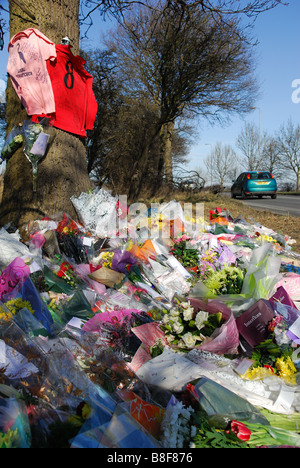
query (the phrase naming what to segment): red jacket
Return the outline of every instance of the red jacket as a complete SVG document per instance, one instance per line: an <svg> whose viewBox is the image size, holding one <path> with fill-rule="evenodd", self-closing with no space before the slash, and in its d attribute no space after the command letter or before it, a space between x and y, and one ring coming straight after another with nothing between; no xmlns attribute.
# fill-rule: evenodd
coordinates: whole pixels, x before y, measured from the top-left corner
<svg viewBox="0 0 300 468"><path fill-rule="evenodd" d="M79 56L74 56L71 51L71 45L55 45L57 56L56 60L52 62L47 61L47 67L51 82L55 100L55 113L50 120L50 124L65 131L86 137L86 130L92 130L96 117L98 106L92 88L93 78L83 67L85 61Z"/></svg>

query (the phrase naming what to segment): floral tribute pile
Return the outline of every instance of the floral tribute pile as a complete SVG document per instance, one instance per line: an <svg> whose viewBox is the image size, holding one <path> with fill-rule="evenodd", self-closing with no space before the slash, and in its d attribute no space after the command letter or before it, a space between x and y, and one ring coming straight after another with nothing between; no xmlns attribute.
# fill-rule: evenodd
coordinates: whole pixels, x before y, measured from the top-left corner
<svg viewBox="0 0 300 468"><path fill-rule="evenodd" d="M101 216L111 219L112 213L105 197L102 214L98 194L96 210L85 193L84 202L90 208L88 221L86 208L78 214L82 222L76 222L65 213L29 222L25 238L20 239L18 231L1 229L0 237L0 448L139 448L192 450L198 448L300 447L300 270L300 256L293 252L292 239L242 217L233 219L227 210L219 208L196 230L190 229L192 219L185 224L177 201L171 202L174 218L166 217L164 205L152 217L150 210L132 237L134 220L128 219L127 235L101 236L96 226L102 229ZM116 202L116 217L125 213ZM179 234L173 227L186 226ZM154 223L156 236L151 235Z"/></svg>

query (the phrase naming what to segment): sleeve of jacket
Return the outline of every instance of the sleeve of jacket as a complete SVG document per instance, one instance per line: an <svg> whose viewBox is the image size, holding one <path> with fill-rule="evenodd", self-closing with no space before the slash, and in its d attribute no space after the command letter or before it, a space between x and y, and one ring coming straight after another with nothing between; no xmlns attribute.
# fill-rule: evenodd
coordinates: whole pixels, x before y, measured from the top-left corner
<svg viewBox="0 0 300 468"><path fill-rule="evenodd" d="M93 82L93 78L92 77L88 80L87 85L87 99L86 120L86 129L88 130L92 130L94 126L95 121L97 114L98 108L98 104L95 97L92 87Z"/></svg>

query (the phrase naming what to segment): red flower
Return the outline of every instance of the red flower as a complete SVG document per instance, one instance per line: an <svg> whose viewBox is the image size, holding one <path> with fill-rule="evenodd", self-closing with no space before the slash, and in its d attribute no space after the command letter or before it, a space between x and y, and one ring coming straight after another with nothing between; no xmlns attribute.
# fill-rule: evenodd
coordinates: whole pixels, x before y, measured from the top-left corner
<svg viewBox="0 0 300 468"><path fill-rule="evenodd" d="M251 433L250 429L248 429L246 425L238 421L234 420L232 422L231 420L231 424L230 428L233 433L241 440L246 442L247 441L250 439Z"/></svg>
<svg viewBox="0 0 300 468"><path fill-rule="evenodd" d="M72 271L74 270L72 266L67 262L65 262L61 264L59 272L57 274L58 277L62 277L66 275L65 274L66 272L71 270Z"/></svg>
<svg viewBox="0 0 300 468"><path fill-rule="evenodd" d="M75 235L79 233L79 224L72 220L68 220L70 219L63 213L63 218L58 224L56 231L61 234L75 234Z"/></svg>
<svg viewBox="0 0 300 468"><path fill-rule="evenodd" d="M271 370L275 375L275 372L272 366L268 365L264 365L263 367L268 369Z"/></svg>

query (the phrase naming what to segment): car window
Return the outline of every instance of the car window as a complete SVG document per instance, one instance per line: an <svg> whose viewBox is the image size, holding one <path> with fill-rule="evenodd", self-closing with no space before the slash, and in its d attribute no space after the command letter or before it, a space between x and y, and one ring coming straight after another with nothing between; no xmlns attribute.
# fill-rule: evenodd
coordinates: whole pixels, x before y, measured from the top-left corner
<svg viewBox="0 0 300 468"><path fill-rule="evenodd" d="M250 176L251 180L256 180L267 179L271 179L271 176L269 172L258 172L256 173L250 173Z"/></svg>

